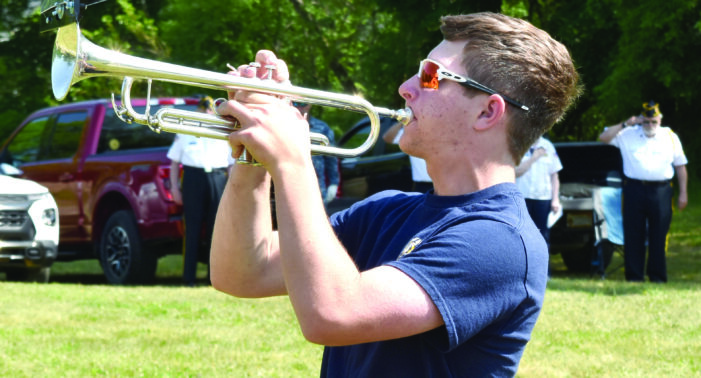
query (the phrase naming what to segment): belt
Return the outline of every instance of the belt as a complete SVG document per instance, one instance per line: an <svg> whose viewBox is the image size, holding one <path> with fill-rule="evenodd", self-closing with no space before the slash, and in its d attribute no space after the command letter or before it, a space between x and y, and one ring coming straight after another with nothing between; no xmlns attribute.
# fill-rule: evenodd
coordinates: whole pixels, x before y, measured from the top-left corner
<svg viewBox="0 0 701 378"><path fill-rule="evenodd" d="M656 186L669 185L671 181L672 180L657 180L659 181L651 180L639 180L630 178L626 178L626 181L642 185L651 186Z"/></svg>
<svg viewBox="0 0 701 378"><path fill-rule="evenodd" d="M214 168L210 171L212 172L217 173L228 173L228 172L227 168Z"/></svg>
<svg viewBox="0 0 701 378"><path fill-rule="evenodd" d="M186 168L203 171L203 172L208 173L214 172L219 173L227 173L228 169L224 167L220 168L211 168L210 172L205 169L206 168L189 166L184 165L183 167Z"/></svg>

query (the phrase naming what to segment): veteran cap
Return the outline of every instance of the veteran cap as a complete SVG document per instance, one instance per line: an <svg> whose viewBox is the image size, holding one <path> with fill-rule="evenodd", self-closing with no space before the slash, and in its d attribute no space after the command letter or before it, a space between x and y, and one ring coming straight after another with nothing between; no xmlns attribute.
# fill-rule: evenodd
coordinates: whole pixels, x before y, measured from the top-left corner
<svg viewBox="0 0 701 378"><path fill-rule="evenodd" d="M659 104L654 101L650 101L642 104L642 115L646 117L652 117L661 116L662 114L659 109Z"/></svg>

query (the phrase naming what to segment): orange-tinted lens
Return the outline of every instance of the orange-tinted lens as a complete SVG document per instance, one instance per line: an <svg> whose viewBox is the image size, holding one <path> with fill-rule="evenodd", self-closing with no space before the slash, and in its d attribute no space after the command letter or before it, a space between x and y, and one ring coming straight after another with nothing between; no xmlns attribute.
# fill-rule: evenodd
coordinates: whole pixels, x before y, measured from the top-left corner
<svg viewBox="0 0 701 378"><path fill-rule="evenodd" d="M439 82L438 77L438 71L439 67L435 63L428 61L424 61L421 68L420 75L420 83L422 88L438 89Z"/></svg>

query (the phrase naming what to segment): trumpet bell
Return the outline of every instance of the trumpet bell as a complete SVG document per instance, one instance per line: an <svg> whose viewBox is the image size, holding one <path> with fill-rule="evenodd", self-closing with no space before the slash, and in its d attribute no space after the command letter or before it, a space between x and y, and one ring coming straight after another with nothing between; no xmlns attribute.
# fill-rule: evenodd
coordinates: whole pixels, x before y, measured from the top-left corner
<svg viewBox="0 0 701 378"><path fill-rule="evenodd" d="M65 98L74 82L74 77L80 77L78 61L76 54L80 49L80 45L81 41L78 37L79 33L78 24L75 28L71 27L61 27L57 33L53 51L51 73L53 95L59 101Z"/></svg>

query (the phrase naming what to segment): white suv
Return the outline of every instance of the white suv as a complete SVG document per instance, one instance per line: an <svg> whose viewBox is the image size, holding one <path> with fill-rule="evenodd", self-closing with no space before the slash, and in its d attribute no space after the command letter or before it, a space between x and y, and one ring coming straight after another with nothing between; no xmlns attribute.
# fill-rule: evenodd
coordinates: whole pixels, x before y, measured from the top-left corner
<svg viewBox="0 0 701 378"><path fill-rule="evenodd" d="M18 169L3 163L0 167L0 272L4 271L8 280L19 281L49 282L50 269L57 256L59 229L58 209L55 201L47 188L34 182L9 176L22 174Z"/></svg>

